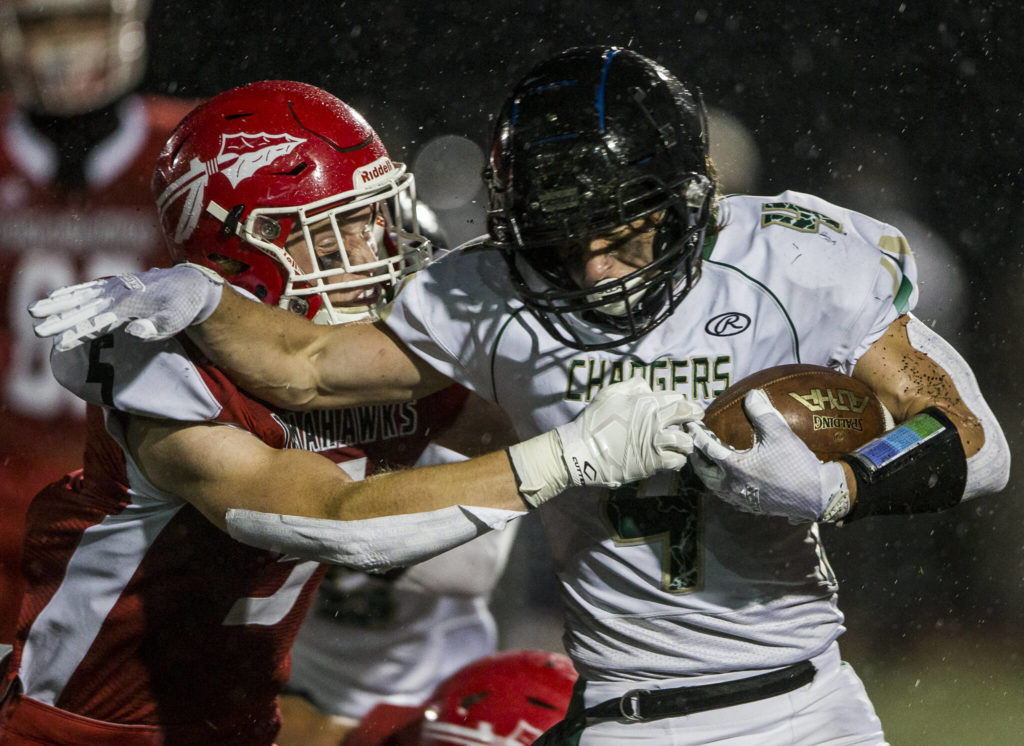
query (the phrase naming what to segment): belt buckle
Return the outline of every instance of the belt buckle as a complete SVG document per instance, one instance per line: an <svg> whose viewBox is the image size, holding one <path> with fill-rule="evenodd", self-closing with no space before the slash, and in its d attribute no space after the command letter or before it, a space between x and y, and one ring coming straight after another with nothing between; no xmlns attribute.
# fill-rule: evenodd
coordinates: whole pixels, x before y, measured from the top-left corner
<svg viewBox="0 0 1024 746"><path fill-rule="evenodd" d="M640 697L649 693L649 689L632 689L623 694L619 701L619 709L622 716L629 721L637 722L641 722L645 720L644 716L639 711Z"/></svg>

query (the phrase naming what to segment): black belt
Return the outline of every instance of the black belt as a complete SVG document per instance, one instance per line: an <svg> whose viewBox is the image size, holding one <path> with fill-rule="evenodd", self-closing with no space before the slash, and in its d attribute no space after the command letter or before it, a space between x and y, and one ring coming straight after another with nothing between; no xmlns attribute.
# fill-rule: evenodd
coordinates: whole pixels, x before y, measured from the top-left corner
<svg viewBox="0 0 1024 746"><path fill-rule="evenodd" d="M615 699L605 701L584 710L582 716L588 719L624 719L635 722L645 722L670 717L684 716L698 712L751 702L789 692L810 683L815 675L815 667L808 661L804 661L782 669L737 680L713 684L658 690L634 689Z"/></svg>

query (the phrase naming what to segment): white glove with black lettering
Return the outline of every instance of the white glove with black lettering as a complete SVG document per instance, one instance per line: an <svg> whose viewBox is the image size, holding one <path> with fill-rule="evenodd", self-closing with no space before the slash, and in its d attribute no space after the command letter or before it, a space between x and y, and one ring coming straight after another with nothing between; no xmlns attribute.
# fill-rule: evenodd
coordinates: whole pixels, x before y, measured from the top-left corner
<svg viewBox="0 0 1024 746"><path fill-rule="evenodd" d="M703 408L674 393L652 391L644 379L634 378L604 387L573 421L508 449L524 501L535 507L571 486L597 486L615 489L626 483L648 477L658 470L682 468L693 446L691 436L679 426L703 418Z"/></svg>
<svg viewBox="0 0 1024 746"><path fill-rule="evenodd" d="M692 437L694 448L689 460L696 474L712 493L742 511L785 517L792 523L840 520L850 509L849 493L844 472L839 462L823 463L791 429L763 391L755 389L746 394L743 405L754 430L754 445L747 450L739 451L723 443L704 425L691 423L685 427Z"/></svg>
<svg viewBox="0 0 1024 746"><path fill-rule="evenodd" d="M140 273L125 274L57 289L29 306L29 314L41 320L34 328L38 337L57 337L55 348L63 351L100 336L127 323L126 332L145 340L159 340L171 337L189 326L206 320L218 306L225 281L210 269L191 263L183 263L164 269L154 269Z"/></svg>

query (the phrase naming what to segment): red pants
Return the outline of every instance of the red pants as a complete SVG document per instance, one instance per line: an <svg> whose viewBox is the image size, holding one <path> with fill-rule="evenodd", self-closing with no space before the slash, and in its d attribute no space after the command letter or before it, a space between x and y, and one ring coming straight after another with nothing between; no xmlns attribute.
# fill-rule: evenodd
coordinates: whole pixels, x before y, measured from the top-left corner
<svg viewBox="0 0 1024 746"><path fill-rule="evenodd" d="M15 694L4 704L0 714L0 746L162 746L164 739L160 728L155 726L129 726L88 719Z"/></svg>

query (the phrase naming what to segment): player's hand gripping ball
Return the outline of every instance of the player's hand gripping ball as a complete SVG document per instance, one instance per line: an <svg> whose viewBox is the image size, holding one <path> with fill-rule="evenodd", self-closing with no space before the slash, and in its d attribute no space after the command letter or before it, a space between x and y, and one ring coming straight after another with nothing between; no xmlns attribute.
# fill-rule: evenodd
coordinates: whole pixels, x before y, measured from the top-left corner
<svg viewBox="0 0 1024 746"><path fill-rule="evenodd" d="M822 366L799 364L772 367L755 373L733 384L714 400L706 410L703 422L723 442L738 450L748 450L754 443L754 431L742 405L745 394L752 389L763 389L771 403L782 415L791 429L821 461L832 461L860 447L892 427L892 418L873 391L863 383L849 376Z"/></svg>
<svg viewBox="0 0 1024 746"><path fill-rule="evenodd" d="M742 380L722 394L705 413L705 424L691 423L686 426L693 438L694 449L690 458L691 468L709 491L742 512L785 517L792 523L841 520L850 509L849 490L842 465L835 460L883 432L887 424L886 413L874 393L853 379L817 366L792 365L772 368Z"/></svg>

